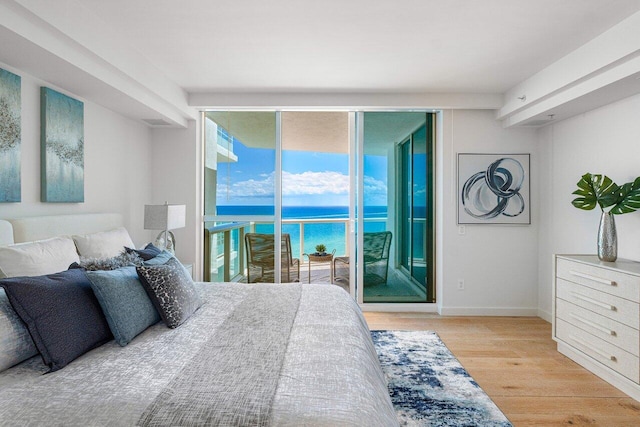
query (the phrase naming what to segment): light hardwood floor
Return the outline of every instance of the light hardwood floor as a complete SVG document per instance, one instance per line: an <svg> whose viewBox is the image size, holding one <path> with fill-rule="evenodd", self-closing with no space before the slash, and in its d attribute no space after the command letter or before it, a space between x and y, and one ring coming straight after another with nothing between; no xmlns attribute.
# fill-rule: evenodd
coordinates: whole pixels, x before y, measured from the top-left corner
<svg viewBox="0 0 640 427"><path fill-rule="evenodd" d="M447 346L472 376L515 426L622 426L627 427L640 426L640 402L631 398L556 351L556 345L551 336L551 325L540 318L506 317L443 317L432 314L366 312L365 317L371 329L404 330L431 330L437 332Z"/></svg>

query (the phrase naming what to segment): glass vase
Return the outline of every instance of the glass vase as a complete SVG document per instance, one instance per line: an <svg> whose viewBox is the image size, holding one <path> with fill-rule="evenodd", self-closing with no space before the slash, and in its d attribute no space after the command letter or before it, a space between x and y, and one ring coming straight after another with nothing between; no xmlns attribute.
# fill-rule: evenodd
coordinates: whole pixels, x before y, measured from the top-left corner
<svg viewBox="0 0 640 427"><path fill-rule="evenodd" d="M609 212L602 212L598 234L598 256L600 260L608 262L614 262L617 258L617 236L615 224L614 215Z"/></svg>

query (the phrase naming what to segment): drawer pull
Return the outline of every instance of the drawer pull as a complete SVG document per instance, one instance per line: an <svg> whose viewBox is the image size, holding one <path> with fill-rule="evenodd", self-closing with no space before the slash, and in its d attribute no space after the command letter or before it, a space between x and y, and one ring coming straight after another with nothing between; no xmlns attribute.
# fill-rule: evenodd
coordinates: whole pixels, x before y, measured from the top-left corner
<svg viewBox="0 0 640 427"><path fill-rule="evenodd" d="M594 281L605 285L612 286L617 286L617 282L609 280L601 278L587 274L578 272L571 270L570 269L569 273L575 276Z"/></svg>
<svg viewBox="0 0 640 427"><path fill-rule="evenodd" d="M617 358L615 356L607 354L595 348L591 345L572 335L569 335L569 338L581 346L598 355L607 360L609 360L613 362L617 362Z"/></svg>
<svg viewBox="0 0 640 427"><path fill-rule="evenodd" d="M617 307L609 304L603 303L575 292L572 292L572 294L575 298L592 304L611 311L617 311Z"/></svg>
<svg viewBox="0 0 640 427"><path fill-rule="evenodd" d="M589 320L583 318L571 312L570 316L577 321L592 327L606 334L613 336L617 336L617 335L616 331L612 330Z"/></svg>

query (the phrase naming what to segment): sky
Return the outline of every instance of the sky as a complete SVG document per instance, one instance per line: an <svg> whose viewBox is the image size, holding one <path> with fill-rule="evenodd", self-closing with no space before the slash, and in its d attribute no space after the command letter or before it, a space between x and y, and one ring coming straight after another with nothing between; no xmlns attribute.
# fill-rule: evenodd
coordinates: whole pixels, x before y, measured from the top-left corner
<svg viewBox="0 0 640 427"><path fill-rule="evenodd" d="M283 206L349 206L349 179L348 154L284 150L282 156L282 174ZM238 156L238 162L218 164L217 205L274 205L275 163L275 149L264 149L248 148L234 138L233 151ZM377 206L386 205L387 179L386 157L382 156L365 156L364 169L365 205Z"/></svg>

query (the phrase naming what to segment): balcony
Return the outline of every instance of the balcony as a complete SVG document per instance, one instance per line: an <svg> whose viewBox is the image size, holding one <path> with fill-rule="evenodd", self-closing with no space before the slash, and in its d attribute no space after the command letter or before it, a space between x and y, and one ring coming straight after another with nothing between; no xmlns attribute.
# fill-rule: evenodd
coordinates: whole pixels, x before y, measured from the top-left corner
<svg viewBox="0 0 640 427"><path fill-rule="evenodd" d="M246 221L215 224L205 228L205 245L204 280L215 282L235 282L246 283L246 267L245 234L250 232L273 233L273 223ZM310 270L308 257L303 254L313 252L316 244L331 241L330 236L324 234L320 237L314 228L320 225L333 228L335 235L339 236L340 243L335 245L327 244L328 253L336 249L335 256L343 256L349 253L347 234L349 220L345 218L329 218L315 219L283 219L283 232L291 235L292 256L299 259L301 263L299 281L303 283L334 283L349 292L348 269L343 265L336 273L337 280L331 281L331 264L313 262ZM411 278L405 267L390 262L387 282L380 286L364 287L365 302L388 302L392 297L395 302L413 302L426 299L425 288ZM387 218L373 218L365 220L365 231L380 231L385 229ZM418 258L414 258L414 268L424 268L425 262L422 251L415 251ZM418 234L425 233L426 221L420 217L417 222L421 224L421 230L414 230Z"/></svg>
<svg viewBox="0 0 640 427"><path fill-rule="evenodd" d="M251 232L273 233L273 224L249 221L218 224L206 227L204 233L205 245L204 280L216 282L246 282L246 267L245 234ZM327 243L327 248L329 252L336 250L335 256L345 256L349 251L349 244L347 234L348 218L338 218L316 219L283 219L283 232L291 235L292 253L293 257L297 258L301 261L300 281L307 283L331 283L330 263L312 263L310 278L308 259L304 254L314 252L316 244L327 242L327 234L320 238L318 234L318 225L330 226L334 236L338 236L339 242L333 241L334 245ZM343 281L339 283L348 288L348 281Z"/></svg>

